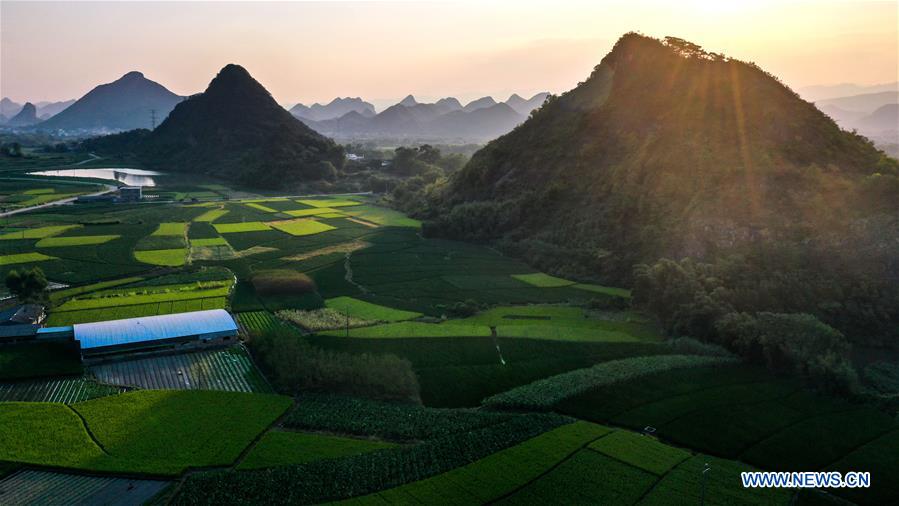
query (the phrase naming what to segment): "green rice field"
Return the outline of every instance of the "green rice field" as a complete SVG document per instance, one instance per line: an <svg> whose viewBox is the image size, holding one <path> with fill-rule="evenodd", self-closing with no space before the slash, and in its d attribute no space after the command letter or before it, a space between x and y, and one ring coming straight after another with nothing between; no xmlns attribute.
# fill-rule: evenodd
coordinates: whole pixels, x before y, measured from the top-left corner
<svg viewBox="0 0 899 506"><path fill-rule="evenodd" d="M304 236L317 234L337 229L336 227L311 219L296 219L292 220L286 220L267 223L273 228L294 236Z"/></svg>

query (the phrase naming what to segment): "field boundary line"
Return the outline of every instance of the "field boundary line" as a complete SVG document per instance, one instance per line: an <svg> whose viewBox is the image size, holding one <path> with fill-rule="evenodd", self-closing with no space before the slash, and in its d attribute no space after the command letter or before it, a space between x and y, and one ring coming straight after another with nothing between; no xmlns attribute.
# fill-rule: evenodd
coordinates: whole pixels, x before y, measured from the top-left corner
<svg viewBox="0 0 899 506"><path fill-rule="evenodd" d="M894 427L889 430L865 442L855 446L847 452L831 462L829 462L824 466L821 467L822 470L827 469L853 453L858 450L867 445L872 443L877 440L887 436L895 432L899 432L899 427Z"/></svg>
<svg viewBox="0 0 899 506"><path fill-rule="evenodd" d="M632 503L635 505L640 504L651 492L655 490L662 481L672 472L699 454L691 452L690 456L679 462L663 474L658 476L657 480L648 488L645 490L637 500ZM609 457L614 459L615 458L610 456ZM604 453L603 455L609 456Z"/></svg>
<svg viewBox="0 0 899 506"><path fill-rule="evenodd" d="M238 466L242 463L250 452L256 447L263 437L277 427L297 408L299 404L295 398L292 398L292 404L281 415L255 437L242 451L232 464L226 467L231 470L236 470Z"/></svg>
<svg viewBox="0 0 899 506"><path fill-rule="evenodd" d="M81 421L84 428L86 432L91 439L99 448L102 452L108 456L112 456L106 449L103 444L99 441L92 431L88 425L87 421L80 412L77 411L72 405L68 404L64 404L65 406L78 416Z"/></svg>
<svg viewBox="0 0 899 506"><path fill-rule="evenodd" d="M724 408L737 405L742 405L751 406L767 402L775 401L778 402L783 400L800 391L800 387L796 387L785 395L767 398L751 402L740 403L739 401L727 402L710 407L713 409ZM680 414L675 417L665 421L660 427L665 426L702 411L704 408L697 408ZM645 406L679 397L686 397L692 394L685 394L683 395L661 399L641 405ZM633 411L634 407L616 415L616 418ZM761 382L751 382L746 384L769 383L773 383L773 381L769 382L763 381Z"/></svg>
<svg viewBox="0 0 899 506"><path fill-rule="evenodd" d="M494 504L515 494L544 477L569 460L577 453L587 448L591 444L610 435L616 431L611 430L602 435L592 439L586 442L575 449L551 466L545 469L532 479L523 484L518 486L507 492L484 503L486 505Z"/></svg>
<svg viewBox="0 0 899 506"><path fill-rule="evenodd" d="M863 408L857 407L848 408L811 415L800 419L777 429L773 432L741 449L736 458L743 460L745 454L757 446L777 436L785 431L795 427L812 419L853 412ZM872 438L869 442L882 436L899 428L894 425ZM867 443L863 443L855 447L862 446Z"/></svg>

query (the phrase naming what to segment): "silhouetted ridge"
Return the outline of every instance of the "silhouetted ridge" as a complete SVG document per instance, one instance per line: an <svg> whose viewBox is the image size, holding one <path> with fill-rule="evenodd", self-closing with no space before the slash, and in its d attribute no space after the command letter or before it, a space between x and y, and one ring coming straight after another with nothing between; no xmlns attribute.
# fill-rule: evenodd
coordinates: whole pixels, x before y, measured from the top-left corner
<svg viewBox="0 0 899 506"><path fill-rule="evenodd" d="M255 187L283 187L314 180L334 179L343 162L343 151L334 142L311 130L276 103L267 90L241 66L229 64L219 72L204 92L190 97L177 105L165 121L152 132L133 132L112 138L93 141L97 148L115 146L126 151L132 148L147 167L164 171L196 172L239 181Z"/></svg>

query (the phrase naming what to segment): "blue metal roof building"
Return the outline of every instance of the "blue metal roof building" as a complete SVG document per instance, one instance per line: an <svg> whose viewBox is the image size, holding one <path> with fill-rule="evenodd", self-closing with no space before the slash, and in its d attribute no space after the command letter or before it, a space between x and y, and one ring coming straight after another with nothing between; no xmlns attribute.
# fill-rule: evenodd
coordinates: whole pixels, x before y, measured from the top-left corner
<svg viewBox="0 0 899 506"><path fill-rule="evenodd" d="M96 354L109 353L124 350L159 348L172 346L179 343L204 342L221 339L225 340L237 335L238 327L229 313L222 309L211 310L79 324L74 324L74 339L79 342L82 354Z"/></svg>

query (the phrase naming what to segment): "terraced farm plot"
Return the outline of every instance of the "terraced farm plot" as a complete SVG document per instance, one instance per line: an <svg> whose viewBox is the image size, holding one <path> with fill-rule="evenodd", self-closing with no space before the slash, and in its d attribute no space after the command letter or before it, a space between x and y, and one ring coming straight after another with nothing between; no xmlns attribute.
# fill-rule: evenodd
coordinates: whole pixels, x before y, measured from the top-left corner
<svg viewBox="0 0 899 506"><path fill-rule="evenodd" d="M886 413L871 407L861 407L854 409L810 418L778 432L772 436L762 440L741 454L741 459L767 469L789 471L799 469L819 469L839 459L865 443L876 439L882 435L899 428L895 420Z"/></svg>
<svg viewBox="0 0 899 506"><path fill-rule="evenodd" d="M180 474L188 467L223 466L232 464L244 448L291 405L291 399L276 395L205 391L163 391L143 390L95 399L70 405L47 403L0 403L0 425L7 429L0 432L0 460L22 463L96 471L166 475Z"/></svg>
<svg viewBox="0 0 899 506"><path fill-rule="evenodd" d="M521 489L497 502L497 504L541 504L551 498L565 497L567 502L574 504L630 505L639 500L657 481L657 477L650 473L590 450L580 450L558 466Z"/></svg>
<svg viewBox="0 0 899 506"><path fill-rule="evenodd" d="M358 201L347 199L303 199L296 202L316 208L331 208L355 206L362 204Z"/></svg>
<svg viewBox="0 0 899 506"><path fill-rule="evenodd" d="M396 447L393 443L369 440L299 432L274 430L266 433L240 464L236 469L254 469L304 463L336 458L389 448Z"/></svg>
<svg viewBox="0 0 899 506"><path fill-rule="evenodd" d="M54 302L70 297L114 287L142 281L145 278L137 277L125 278L95 283L52 291L49 296L51 301Z"/></svg>
<svg viewBox="0 0 899 506"><path fill-rule="evenodd" d="M262 222L257 221L255 222L229 223L222 223L214 224L216 231L222 234L266 231L271 230L270 226Z"/></svg>
<svg viewBox="0 0 899 506"><path fill-rule="evenodd" d="M242 346L225 349L200 351L100 364L90 368L91 373L104 383L148 389L185 390L211 390L241 392L271 393L271 389Z"/></svg>
<svg viewBox="0 0 899 506"><path fill-rule="evenodd" d="M275 197L273 198L246 199L238 201L241 203L264 203L285 202L289 202L289 199L282 197Z"/></svg>
<svg viewBox="0 0 899 506"><path fill-rule="evenodd" d="M555 429L470 464L427 479L347 501L351 504L379 504L390 503L413 504L441 504L452 498L462 504L484 504L500 498L529 483L595 439L609 432L606 427L582 422L576 422Z"/></svg>
<svg viewBox="0 0 899 506"><path fill-rule="evenodd" d="M484 405L496 408L521 409L549 411L555 406L571 398L593 390L622 383L663 372L686 368L696 368L710 366L727 366L737 364L737 359L730 357L717 357L693 355L658 355L627 358L600 363L588 368L579 369L553 376L492 396L484 401Z"/></svg>
<svg viewBox="0 0 899 506"><path fill-rule="evenodd" d="M411 338L418 337L422 338L439 337L489 337L491 333L489 327L478 325L469 325L446 323L438 324L406 321L372 326L349 329L348 336L346 330L337 330L323 331L320 335L357 338Z"/></svg>
<svg viewBox="0 0 899 506"><path fill-rule="evenodd" d="M414 319L423 316L420 313L396 309L380 305L349 297L344 296L325 300L325 306L355 318L366 320L389 322L394 322Z"/></svg>
<svg viewBox="0 0 899 506"><path fill-rule="evenodd" d="M631 294L630 290L593 284L576 283L571 287L578 289L596 293L598 293L615 297L630 298Z"/></svg>
<svg viewBox="0 0 899 506"><path fill-rule="evenodd" d="M312 219L302 219L286 220L271 222L268 223L271 227L294 236L304 236L317 234L338 228Z"/></svg>
<svg viewBox="0 0 899 506"><path fill-rule="evenodd" d="M143 263L153 265L175 267L181 266L185 264L187 260L187 249L165 249L163 250L150 250L134 251L134 255L135 259Z"/></svg>
<svg viewBox="0 0 899 506"><path fill-rule="evenodd" d="M14 265L18 264L42 262L50 260L57 260L57 257L50 256L35 252L28 253L24 253L4 255L0 255L0 266L7 265Z"/></svg>
<svg viewBox="0 0 899 506"><path fill-rule="evenodd" d="M12 383L0 383L0 402L18 401L29 402L45 402L72 403L124 392L124 388L100 384L88 378L82 377L60 377L54 378Z"/></svg>
<svg viewBox="0 0 899 506"><path fill-rule="evenodd" d="M190 243L192 247L224 246L228 246L228 242L224 238L220 237L216 237L214 238L191 239Z"/></svg>
<svg viewBox="0 0 899 506"><path fill-rule="evenodd" d="M120 235L97 235L93 236L54 237L43 238L36 243L36 247L46 248L57 247L66 247L92 245L101 244L120 238Z"/></svg>
<svg viewBox="0 0 899 506"><path fill-rule="evenodd" d="M207 211L196 217L193 221L198 222L203 222L210 223L215 221L223 216L229 212L228 210L224 209L212 209Z"/></svg>
<svg viewBox="0 0 899 506"><path fill-rule="evenodd" d="M663 475L678 464L691 456L690 452L666 445L653 438L633 432L618 430L592 443L588 447L593 450L656 475Z"/></svg>
<svg viewBox="0 0 899 506"><path fill-rule="evenodd" d="M314 250L301 253L288 257L284 257L283 260L298 261L305 261L317 257L331 255L339 253L351 253L368 247L371 244L361 240L356 240L336 244Z"/></svg>
<svg viewBox="0 0 899 506"><path fill-rule="evenodd" d="M68 230L80 227L82 225L54 225L35 228L27 228L0 234L0 240L35 239L41 239L60 234Z"/></svg>
<svg viewBox="0 0 899 506"><path fill-rule="evenodd" d="M258 203L252 202L244 202L244 206L245 205L256 210L268 213L275 213L280 212L277 210Z"/></svg>
<svg viewBox="0 0 899 506"><path fill-rule="evenodd" d="M106 307L101 308L59 312L52 313L48 319L48 325L58 326L109 320L132 318L157 315L226 308L227 302L227 297L208 297L183 300L172 300L142 304Z"/></svg>
<svg viewBox="0 0 899 506"><path fill-rule="evenodd" d="M346 215L342 213L339 213L336 209L330 208L324 207L326 208L317 208L299 209L282 211L286 214L295 217L317 216L327 214L337 214L340 218Z"/></svg>
<svg viewBox="0 0 899 506"><path fill-rule="evenodd" d="M140 239L134 246L134 250L150 251L155 250L186 249L187 243L183 235L150 235Z"/></svg>
<svg viewBox="0 0 899 506"><path fill-rule="evenodd" d="M168 223L160 223L157 229L153 233L154 236L183 236L187 231L188 223L174 222L170 222Z"/></svg>
<svg viewBox="0 0 899 506"><path fill-rule="evenodd" d="M48 325L58 326L99 321L212 309L225 308L232 280L214 280L210 281L153 286L137 286L121 289L109 289L68 300L53 310L48 319ZM196 279L193 275L186 279Z"/></svg>
<svg viewBox="0 0 899 506"><path fill-rule="evenodd" d="M228 295L231 283L227 281L213 282L210 287L206 285L186 284L143 288L137 287L126 289L115 289L67 301L57 308L56 312L61 312L122 306L137 305L170 301L223 297Z"/></svg>
<svg viewBox="0 0 899 506"><path fill-rule="evenodd" d="M405 227L417 229L421 227L421 222L394 210L370 205L361 205L347 208L343 211L355 218L381 226L398 227Z"/></svg>
<svg viewBox="0 0 899 506"><path fill-rule="evenodd" d="M239 325L243 328L245 332L252 333L258 333L285 327L286 325L283 321L277 318L271 313L267 311L257 311L253 312L244 312L236 314Z"/></svg>
<svg viewBox="0 0 899 506"><path fill-rule="evenodd" d="M736 505L754 505L763 506L779 504L784 505L791 504L792 490L768 488L743 488L739 472L755 470L745 464L703 455L696 455L678 465L665 475L661 479L638 504L642 506L667 506L673 504L700 504L703 491L705 504L725 506ZM702 486L703 476L702 470L707 462L712 470L706 473L706 485Z"/></svg>
<svg viewBox="0 0 899 506"><path fill-rule="evenodd" d="M317 215L317 216L321 218L331 219L340 218L345 218L349 215L347 215L341 212L327 212Z"/></svg>
<svg viewBox="0 0 899 506"><path fill-rule="evenodd" d="M146 503L171 483L159 480L90 476L33 470L21 470L0 480L0 504L27 506L68 505L113 505L117 506L138 505Z"/></svg>
<svg viewBox="0 0 899 506"><path fill-rule="evenodd" d="M896 504L899 499L899 486L894 478L899 472L899 459L895 458L899 451L899 428L867 443L859 447L828 467L827 470L836 470L842 472L865 470L871 472L871 489L841 489L839 493L848 499L862 503L875 504Z"/></svg>
<svg viewBox="0 0 899 506"><path fill-rule="evenodd" d="M68 406L60 403L31 403L11 402L0 404L0 426L5 427L0 433L0 460L30 464L40 464L74 468L104 459L106 455L85 430L79 415Z"/></svg>
<svg viewBox="0 0 899 506"><path fill-rule="evenodd" d="M512 275L513 278L522 281L531 285L543 288L552 288L570 286L574 285L575 281L570 281L543 273L533 273L531 274L516 274Z"/></svg>

